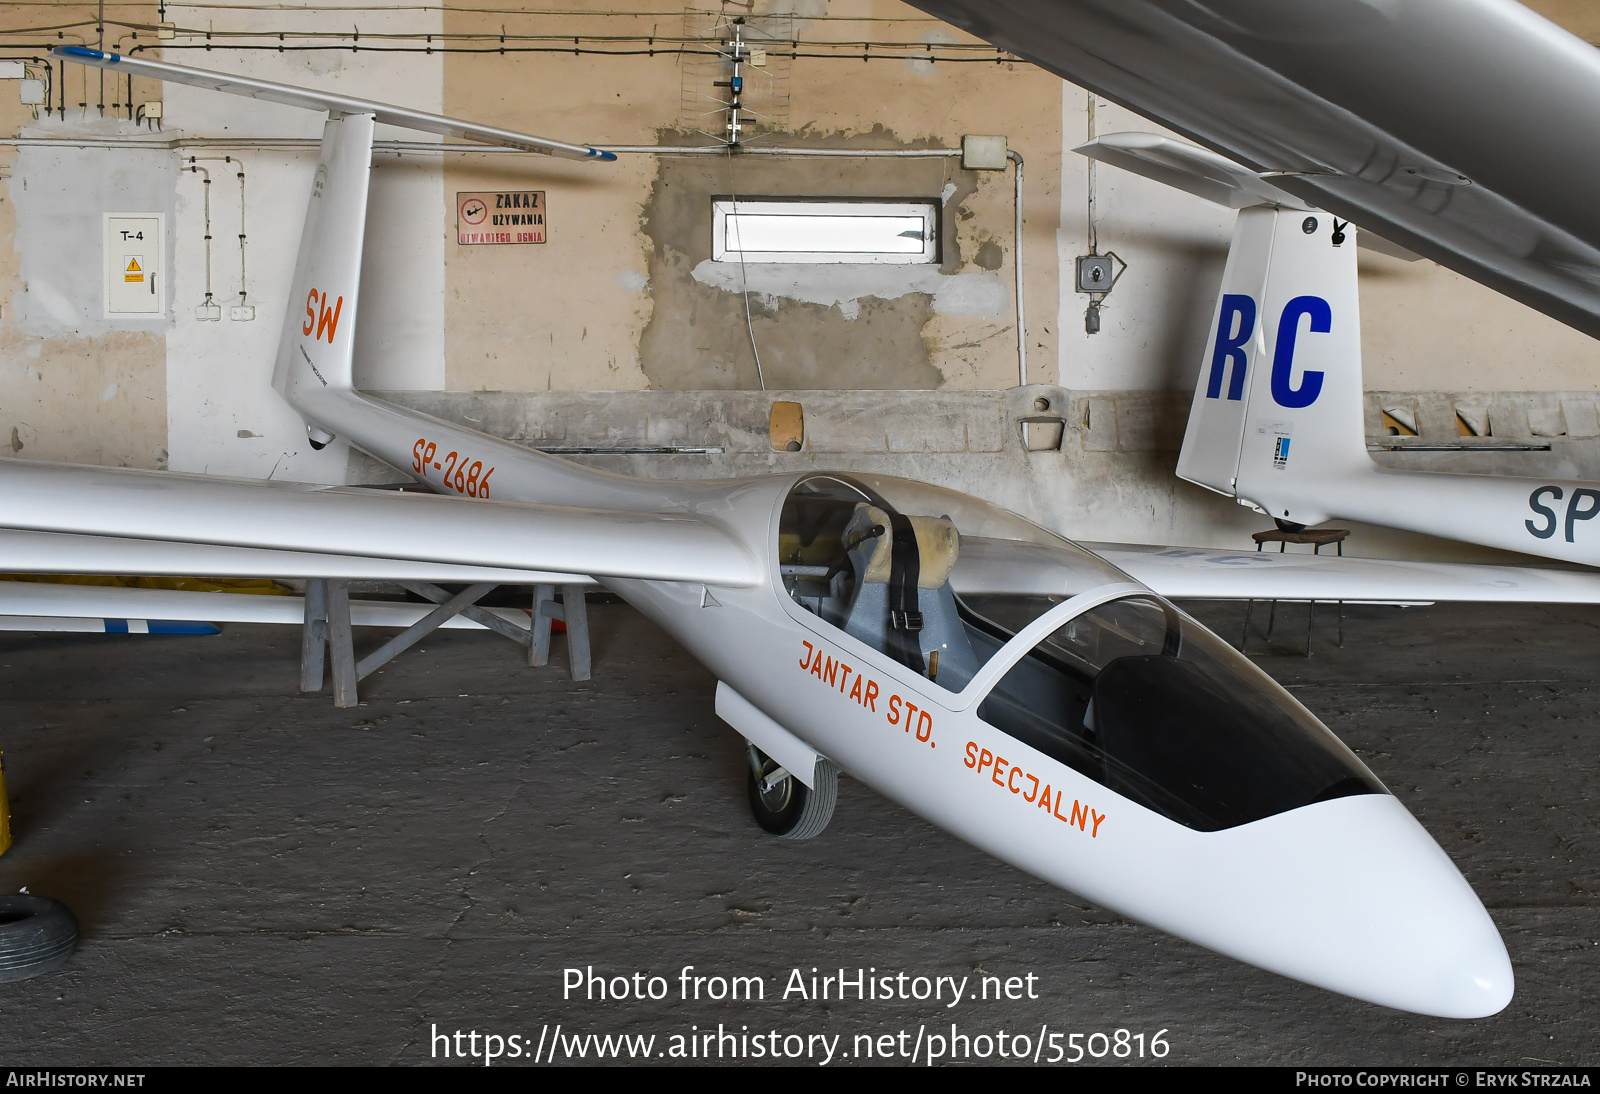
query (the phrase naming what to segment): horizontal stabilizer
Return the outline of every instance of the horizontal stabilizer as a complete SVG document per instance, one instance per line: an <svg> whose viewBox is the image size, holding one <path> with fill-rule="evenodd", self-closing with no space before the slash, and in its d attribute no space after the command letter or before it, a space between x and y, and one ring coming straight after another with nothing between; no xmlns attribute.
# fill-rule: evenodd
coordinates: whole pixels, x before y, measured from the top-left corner
<svg viewBox="0 0 1600 1094"><path fill-rule="evenodd" d="M615 154L591 147L558 141L352 97L271 82L132 57L76 46L59 46L50 52L55 58L152 79L195 86L305 109L352 115L370 114L380 123L467 140L578 160L616 160Z"/></svg>
<svg viewBox="0 0 1600 1094"><path fill-rule="evenodd" d="M1240 209L1258 205L1270 205L1307 212L1315 207L1274 185L1270 180L1208 149L1156 134L1141 132L1122 132L1099 137L1073 149L1080 154L1230 208ZM1357 236L1358 246L1406 261L1418 261L1419 254L1363 230Z"/></svg>
<svg viewBox="0 0 1600 1094"><path fill-rule="evenodd" d="M521 571L544 571L750 587L761 580L757 562L739 541L709 522L687 515L599 510L353 488L333 488L13 460L0 461L0 529L42 533L73 533L79 541L97 537L342 556L348 559L459 565ZM74 572L122 573L141 572L108 542L100 565ZM281 575L281 570L265 569L258 576Z"/></svg>
<svg viewBox="0 0 1600 1094"><path fill-rule="evenodd" d="M1302 210L1311 208L1300 199L1276 187L1245 167L1206 149L1156 134L1141 132L1121 132L1098 137L1073 149L1083 155L1231 208L1268 204Z"/></svg>
<svg viewBox="0 0 1600 1094"><path fill-rule="evenodd" d="M1389 603L1478 602L1600 604L1600 573L1528 567L1400 561L1348 557L1123 544L1083 544L1163 596L1180 599L1334 600Z"/></svg>

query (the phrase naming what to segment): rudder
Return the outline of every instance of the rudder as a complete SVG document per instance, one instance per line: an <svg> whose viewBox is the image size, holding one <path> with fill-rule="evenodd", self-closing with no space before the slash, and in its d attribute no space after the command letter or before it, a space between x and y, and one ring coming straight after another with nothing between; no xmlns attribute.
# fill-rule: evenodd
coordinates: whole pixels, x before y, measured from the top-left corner
<svg viewBox="0 0 1600 1094"><path fill-rule="evenodd" d="M294 406L301 398L329 390L349 390L352 386L352 361L369 182L374 120L370 114L331 117L326 124L274 371L274 386Z"/></svg>
<svg viewBox="0 0 1600 1094"><path fill-rule="evenodd" d="M1238 215L1194 397L1177 468L1179 477L1228 496L1234 496L1246 418L1248 379L1253 361L1260 354L1259 309L1270 267L1276 210L1264 206L1242 210Z"/></svg>
<svg viewBox="0 0 1600 1094"><path fill-rule="evenodd" d="M1324 213L1255 206L1240 213L1179 462L1180 477L1254 505L1280 521L1313 525L1329 516L1296 500L1320 496L1315 484L1372 468L1365 449L1355 230Z"/></svg>

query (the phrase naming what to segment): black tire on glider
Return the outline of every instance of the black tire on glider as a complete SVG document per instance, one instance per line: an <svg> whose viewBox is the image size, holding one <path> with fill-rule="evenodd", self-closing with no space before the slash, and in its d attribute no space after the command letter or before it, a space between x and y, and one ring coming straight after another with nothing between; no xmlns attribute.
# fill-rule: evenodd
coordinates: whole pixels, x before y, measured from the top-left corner
<svg viewBox="0 0 1600 1094"><path fill-rule="evenodd" d="M791 776L764 795L753 767L749 772L748 783L749 798L753 814L758 824L769 833L786 839L809 839L821 833L830 821L837 801L838 768L827 759L819 759L816 764L813 787L809 788ZM763 755L764 768L776 768Z"/></svg>

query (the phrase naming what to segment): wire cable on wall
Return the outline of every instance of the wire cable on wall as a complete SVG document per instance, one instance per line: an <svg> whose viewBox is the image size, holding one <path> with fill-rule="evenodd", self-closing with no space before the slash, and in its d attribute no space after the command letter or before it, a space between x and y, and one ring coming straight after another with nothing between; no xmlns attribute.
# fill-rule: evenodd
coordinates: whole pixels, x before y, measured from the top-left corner
<svg viewBox="0 0 1600 1094"><path fill-rule="evenodd" d="M728 145L727 153L730 199L733 205L733 216L729 218L733 225L735 248L739 256L743 302L749 340L755 362L760 390L767 391L763 368L754 333L748 282L740 224L734 163L736 151L734 146Z"/></svg>

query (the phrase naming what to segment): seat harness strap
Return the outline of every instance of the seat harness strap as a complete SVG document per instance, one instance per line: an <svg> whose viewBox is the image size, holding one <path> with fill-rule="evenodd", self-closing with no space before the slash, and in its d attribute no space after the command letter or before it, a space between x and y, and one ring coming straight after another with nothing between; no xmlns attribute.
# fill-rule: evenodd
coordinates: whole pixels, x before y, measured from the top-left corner
<svg viewBox="0 0 1600 1094"><path fill-rule="evenodd" d="M915 635L923 629L923 615L919 609L918 586L920 575L920 556L913 526L907 516L894 512L891 517L892 538L888 595L891 630L897 641L899 660L920 672L924 669L920 644Z"/></svg>

